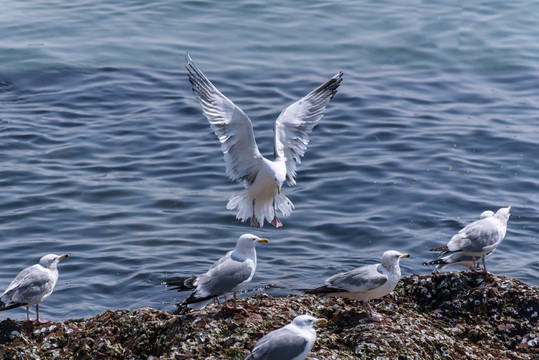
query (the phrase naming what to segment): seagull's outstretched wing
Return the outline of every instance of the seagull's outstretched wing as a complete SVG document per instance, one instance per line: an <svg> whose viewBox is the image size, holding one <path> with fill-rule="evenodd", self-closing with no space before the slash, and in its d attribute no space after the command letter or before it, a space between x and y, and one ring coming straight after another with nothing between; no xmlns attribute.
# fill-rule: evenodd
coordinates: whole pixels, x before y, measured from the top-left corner
<svg viewBox="0 0 539 360"><path fill-rule="evenodd" d="M244 181L248 184L253 182L260 168L262 161L262 156L259 151L255 140L251 121L244 112L218 90L199 69L188 54L186 55L188 75L193 90L213 131L221 143L221 148L224 154L227 176L234 181Z"/></svg>
<svg viewBox="0 0 539 360"><path fill-rule="evenodd" d="M286 164L287 174L286 179L289 185L295 185L296 163L301 163L301 158L304 154L309 142L309 135L314 127L318 124L328 103L336 93L339 86L342 80L343 73L340 72L331 79L282 111L277 120L275 126L275 134L274 151L275 157L280 157L286 159Z"/></svg>

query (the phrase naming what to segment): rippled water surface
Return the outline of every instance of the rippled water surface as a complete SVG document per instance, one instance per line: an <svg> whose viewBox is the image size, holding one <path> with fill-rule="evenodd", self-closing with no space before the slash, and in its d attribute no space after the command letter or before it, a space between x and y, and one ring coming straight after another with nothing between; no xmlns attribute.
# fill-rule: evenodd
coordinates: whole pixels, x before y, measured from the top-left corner
<svg viewBox="0 0 539 360"><path fill-rule="evenodd" d="M402 262L403 275L432 271L421 263L436 256L426 249L446 243L462 226L477 219L482 211L513 205L506 238L489 261L489 270L539 285L539 129L539 41L539 4L532 1L487 1L459 6L449 2L364 1L232 2L198 1L113 2L96 1L3 2L0 20L0 289L4 289L19 270L33 264L46 253L68 253L72 256L60 264L60 278L54 294L42 305L43 318L61 319L90 316L109 309L149 306L169 311L186 295L170 291L161 283L167 278L202 273L219 257L234 246L237 236L249 231L272 240L258 247L259 265L250 289L283 295L305 287L320 285L327 276L378 260L385 249L396 249L412 254ZM212 81L251 117L262 154L272 155L272 125L282 109L342 69L345 75L341 86L313 135L297 176L297 186L283 189L297 207L280 230L267 226L257 230L237 221L226 208L227 196L242 187L227 180L220 145L210 129L187 82L184 56L187 49ZM24 319L24 310L11 310L0 315Z"/></svg>

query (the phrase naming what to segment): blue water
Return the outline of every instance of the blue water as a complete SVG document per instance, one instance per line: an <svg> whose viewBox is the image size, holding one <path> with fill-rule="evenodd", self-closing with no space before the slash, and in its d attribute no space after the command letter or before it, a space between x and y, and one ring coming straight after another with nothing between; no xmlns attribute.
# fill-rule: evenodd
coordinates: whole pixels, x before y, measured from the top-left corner
<svg viewBox="0 0 539 360"><path fill-rule="evenodd" d="M219 257L234 246L237 236L249 231L273 241L258 247L259 265L250 289L266 288L270 294L285 295L300 287L318 286L331 274L376 261L384 250L395 249L411 253L402 263L403 275L432 271L421 263L436 256L426 249L446 243L455 232L487 210L513 205L506 238L488 262L490 271L539 285L539 92L539 3L532 1L476 1L468 4L445 1L305 1L289 2L247 1L227 2L205 1L33 1L3 2L0 20L0 289L4 289L19 270L33 264L46 253L68 253L72 256L60 264L60 279L53 295L42 304L42 318L63 319L90 316L109 309L149 306L170 311L187 295L166 290L164 279L204 272ZM344 81L317 128L298 172L297 186L283 189L297 207L281 228L253 229L240 222L225 208L228 195L242 187L227 180L220 147L202 114L187 81L184 56L187 50L210 79L251 117L262 154L272 155L272 124L282 109L343 69ZM0 317L25 319L24 309L0 313Z"/></svg>

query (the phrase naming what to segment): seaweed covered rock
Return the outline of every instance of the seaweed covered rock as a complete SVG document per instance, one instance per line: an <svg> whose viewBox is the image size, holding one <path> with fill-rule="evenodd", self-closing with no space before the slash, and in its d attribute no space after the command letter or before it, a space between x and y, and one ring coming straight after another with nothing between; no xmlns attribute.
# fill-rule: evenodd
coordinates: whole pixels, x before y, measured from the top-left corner
<svg viewBox="0 0 539 360"><path fill-rule="evenodd" d="M403 278L393 293L373 304L384 317L381 323L368 322L359 302L337 298L318 298L314 296L292 296L276 299L262 293L242 300L242 304L248 312L232 312L220 306L209 306L202 311L186 313L181 308L176 315L147 308L128 310L108 311L93 318L30 326L26 323L9 320L0 321L0 359L207 359L243 359L258 340L265 334L288 323L299 314L308 313L328 319L327 326L317 329L318 337L308 359L462 359L539 359L539 353L539 289L502 276L492 276L468 272L431 275L415 275Z"/></svg>

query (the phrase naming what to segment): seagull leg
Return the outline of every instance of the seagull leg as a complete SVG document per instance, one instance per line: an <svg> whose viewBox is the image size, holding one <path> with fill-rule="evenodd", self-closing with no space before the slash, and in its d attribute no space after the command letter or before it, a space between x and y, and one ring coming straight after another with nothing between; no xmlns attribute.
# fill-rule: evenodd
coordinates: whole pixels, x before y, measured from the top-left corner
<svg viewBox="0 0 539 360"><path fill-rule="evenodd" d="M29 314L29 306L26 306L27 314L27 321L30 321Z"/></svg>
<svg viewBox="0 0 539 360"><path fill-rule="evenodd" d="M253 199L252 202L252 213L251 222L251 226L256 227L258 228L260 225L255 215L255 199Z"/></svg>
<svg viewBox="0 0 539 360"><path fill-rule="evenodd" d="M277 218L275 204L275 197L273 200L274 218L271 223L274 227L278 228L283 226L282 222Z"/></svg>
<svg viewBox="0 0 539 360"><path fill-rule="evenodd" d="M237 303L237 293L238 292L234 291L233 296L233 306L226 306L227 309L235 311L247 311L246 309L240 306L238 308Z"/></svg>
<svg viewBox="0 0 539 360"><path fill-rule="evenodd" d="M492 274L488 272L486 268L485 259L485 255L483 255L482 258L483 270L485 274L490 275Z"/></svg>
<svg viewBox="0 0 539 360"><path fill-rule="evenodd" d="M472 269L474 272L478 270L475 256L472 256L473 265Z"/></svg>
<svg viewBox="0 0 539 360"><path fill-rule="evenodd" d="M368 301L363 301L362 304L366 312L368 319L372 321L379 322L382 320L382 316L378 313L374 312Z"/></svg>
<svg viewBox="0 0 539 360"><path fill-rule="evenodd" d="M46 323L50 322L47 320L40 320L39 317L39 304L36 304L36 322L40 324Z"/></svg>

